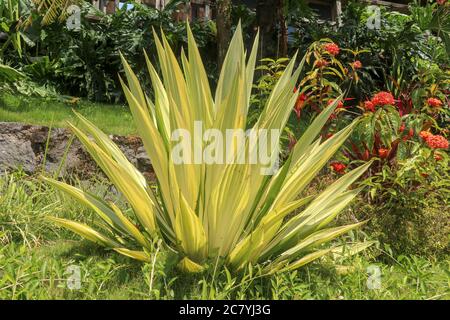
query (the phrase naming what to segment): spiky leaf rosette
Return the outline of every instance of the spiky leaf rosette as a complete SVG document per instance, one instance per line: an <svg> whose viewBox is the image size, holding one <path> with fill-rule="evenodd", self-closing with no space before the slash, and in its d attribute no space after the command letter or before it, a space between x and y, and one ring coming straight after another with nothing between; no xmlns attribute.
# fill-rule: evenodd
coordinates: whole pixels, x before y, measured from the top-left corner
<svg viewBox="0 0 450 320"><path fill-rule="evenodd" d="M153 101L146 95L131 68L122 56L127 82L122 81L124 92L146 151L150 157L157 180L157 188L152 188L110 139L85 118L78 114L82 126L69 125L106 175L127 200L133 214L127 215L115 205L74 187L48 178L43 179L95 211L103 222L101 231L80 223L53 217L55 222L91 240L139 260L149 260L148 252L151 248L152 238L158 237L179 254L181 268L192 272L201 271L210 259L223 261L234 270L239 270L250 264L262 264L266 273L297 268L324 255L342 248L324 244L362 224L358 223L337 227L327 227L333 219L361 190L348 188L361 176L370 164L365 164L344 175L316 197L298 197L348 137L355 124L348 126L325 141L321 141L319 133L339 102L340 98L321 112L298 141L287 160L274 175L262 175L263 165L259 163L237 163L233 160L222 163L205 163L201 161L188 164L176 164L171 154L176 144L170 133L182 128L195 137L196 124L201 123L203 133L212 128L224 134L227 129L246 129L258 43L258 35L247 59L240 25L233 37L213 96L206 72L192 34L188 27L188 49L186 54L181 52L181 66L163 33L161 38L154 34L161 73L159 74L146 55L147 64L154 92ZM286 124L298 95L294 90L304 61L296 69L294 56L272 91L253 129L282 130ZM246 137L240 147L233 144L235 157L258 144ZM363 243L349 251L356 252L368 246ZM208 144L202 141L193 144L193 148L204 147Z"/></svg>

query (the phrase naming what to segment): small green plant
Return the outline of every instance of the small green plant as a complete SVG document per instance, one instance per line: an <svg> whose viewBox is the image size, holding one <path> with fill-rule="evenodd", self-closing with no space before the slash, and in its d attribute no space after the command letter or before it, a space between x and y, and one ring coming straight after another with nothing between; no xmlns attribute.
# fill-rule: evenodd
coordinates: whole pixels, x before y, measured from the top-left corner
<svg viewBox="0 0 450 320"><path fill-rule="evenodd" d="M260 60L261 64L256 68L257 72L261 74L256 83L253 87L255 92L251 97L250 102L250 109L248 117L248 122L251 127L257 120L267 101L273 89L282 75L284 71L289 60L288 58L280 58L275 60L270 58L265 58Z"/></svg>

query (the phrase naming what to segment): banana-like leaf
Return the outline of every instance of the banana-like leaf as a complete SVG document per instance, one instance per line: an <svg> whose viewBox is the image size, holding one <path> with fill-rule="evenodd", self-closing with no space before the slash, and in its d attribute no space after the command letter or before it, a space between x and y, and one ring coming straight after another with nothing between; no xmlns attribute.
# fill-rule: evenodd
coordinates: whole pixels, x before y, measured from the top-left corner
<svg viewBox="0 0 450 320"><path fill-rule="evenodd" d="M8 82L12 82L18 80L16 79L21 79L27 77L23 73L11 67L0 63L0 79Z"/></svg>

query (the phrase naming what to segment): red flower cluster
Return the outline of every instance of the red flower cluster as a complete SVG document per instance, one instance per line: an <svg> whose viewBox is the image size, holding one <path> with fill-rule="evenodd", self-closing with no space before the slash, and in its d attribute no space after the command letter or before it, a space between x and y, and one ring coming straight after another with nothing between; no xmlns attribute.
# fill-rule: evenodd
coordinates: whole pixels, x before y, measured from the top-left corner
<svg viewBox="0 0 450 320"><path fill-rule="evenodd" d="M364 107L366 111L375 112L375 108L379 106L389 105L393 105L395 104L395 100L393 96L390 92L383 92L383 91L374 95L371 100L368 100L364 102Z"/></svg>
<svg viewBox="0 0 450 320"><path fill-rule="evenodd" d="M427 104L432 107L438 107L442 106L442 101L436 98L428 98L427 100Z"/></svg>
<svg viewBox="0 0 450 320"><path fill-rule="evenodd" d="M393 96L390 92L386 92L382 91L374 95L371 101L374 106L394 105L395 101L394 97Z"/></svg>
<svg viewBox="0 0 450 320"><path fill-rule="evenodd" d="M430 148L435 149L446 149L449 147L449 143L447 139L445 137L438 135L434 135L431 133L427 131L421 131L419 135L426 143Z"/></svg>
<svg viewBox="0 0 450 320"><path fill-rule="evenodd" d="M334 171L340 174L343 174L347 166L344 164L340 162L333 162L330 164L333 170Z"/></svg>
<svg viewBox="0 0 450 320"><path fill-rule="evenodd" d="M358 69L362 68L362 63L358 60L357 60L352 63L354 64L352 64L354 69Z"/></svg>
<svg viewBox="0 0 450 320"><path fill-rule="evenodd" d="M328 43L323 46L324 50L328 52L330 54L334 56L338 55L340 51L340 49L338 45L334 43Z"/></svg>

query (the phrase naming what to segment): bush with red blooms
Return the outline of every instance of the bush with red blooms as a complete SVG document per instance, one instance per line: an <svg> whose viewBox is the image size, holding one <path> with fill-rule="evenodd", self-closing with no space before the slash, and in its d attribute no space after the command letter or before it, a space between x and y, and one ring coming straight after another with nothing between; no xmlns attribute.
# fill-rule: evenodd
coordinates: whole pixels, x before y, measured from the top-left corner
<svg viewBox="0 0 450 320"><path fill-rule="evenodd" d="M342 150L339 162L333 161L330 165L333 171L339 174L348 166L353 166L353 161L368 161L374 158L381 160L373 164L372 173L380 172L385 165L392 166L399 160L403 160L413 156L421 137L424 142L421 147L447 150L449 145L446 136L449 132L436 126L433 121L433 116L426 112L417 111L409 113L399 105L399 100L389 91L379 91L367 100L359 104L359 108L350 106L346 102L353 99L347 99L337 102L335 112L331 115L327 125L322 133L322 137L326 139L335 132L354 119L350 114L360 115L358 124ZM303 81L303 87L310 89L301 93L298 97L294 110L298 120L305 116L300 112L309 106L312 111L321 112L319 102L329 105L335 101L335 93L330 89L323 91L320 86L306 86ZM441 100L437 98L428 98L422 102L435 108L442 105ZM321 78L316 66L309 75L315 75L314 81ZM435 135L427 130L434 129L441 133ZM440 154L433 159L441 159ZM309 79L311 83L318 84Z"/></svg>
<svg viewBox="0 0 450 320"><path fill-rule="evenodd" d="M353 98L348 97L337 102L335 111L330 117L322 132L322 138L326 139L358 116L360 120L352 135L342 150L340 161L335 161L330 164L333 171L339 174L345 170L347 166L352 166L353 161L368 161L373 158L380 159L374 165L372 172L379 172L385 164L389 165L396 162L399 155L402 160L411 156L413 147L418 141L419 132L434 127L433 121L436 113L442 112L444 104L441 99L441 91L430 89L425 97L422 97L421 104L436 110L432 113L405 106L404 96L397 97L392 92L384 90L376 92L365 101L357 101ZM302 121L308 122L326 106L334 102L338 96L349 89L345 84L359 81L358 72L364 65L357 58L361 52L340 48L338 44L328 40L322 40L314 43L310 46L305 58L305 66L311 66L297 86L299 94L293 110L295 115L296 122L289 124L290 141L300 134L298 129L302 127ZM425 145L430 148L438 149L445 149L447 138L432 137ZM347 63L350 67L346 68L341 60L343 51L353 53L353 59Z"/></svg>
<svg viewBox="0 0 450 320"><path fill-rule="evenodd" d="M347 91L352 85L360 80L358 73L363 67L361 62L358 58L365 50L356 51L340 48L338 44L328 39L322 39L311 44L306 53L304 69L305 73L299 81L298 88L299 94L293 110L295 115L295 122L289 122L288 127L294 136L300 135L302 126L308 123L328 105L332 103L338 97ZM322 132L323 136L337 128L337 122L341 121L339 114L347 114L346 109L352 105L353 98L347 97L342 100L338 101L335 113L331 115L329 121ZM340 53L347 53L344 55Z"/></svg>
<svg viewBox="0 0 450 320"><path fill-rule="evenodd" d="M363 113L358 124L338 159L343 162L350 168L357 164L374 158L379 160L374 162L369 172L370 177L363 184L369 187L368 198L369 208L374 208L363 219L372 218L374 222L370 227L378 236L379 240L389 245L402 253L406 252L422 254L432 248L434 253L442 252L444 248L448 248L450 227L450 213L448 209L450 196L449 145L449 122L450 116L444 82L431 82L426 85L425 79L413 92L411 96L385 91L378 92L366 101L359 104ZM411 242L411 233L417 239ZM434 226L428 230L422 226ZM418 247L428 248L422 251Z"/></svg>
<svg viewBox="0 0 450 320"><path fill-rule="evenodd" d="M354 161L368 161L374 158L380 160L373 163L372 173L378 172L386 165L393 165L398 161L413 156L415 146L420 142L419 132L433 129L438 134L427 142L423 143L422 147L445 150L448 142L446 138L450 132L445 133L443 129L438 127L436 123L437 116L449 111L445 107L443 95L444 86L440 81L437 85L430 84L425 91L405 100L405 96L397 90L389 91L385 89L375 92L361 102L351 97L345 97L341 100L336 102L336 108L321 133L323 139L326 139L359 116L359 122L343 149L338 161L333 161L330 165L333 171L339 174L352 165ZM285 140L290 146L301 133L303 128L310 123L315 116L323 110L325 106L332 104L342 94L350 91L351 86L359 81L358 72L364 66L357 57L365 52L340 48L338 44L328 39L324 39L313 43L309 48L305 56L304 74L295 89L299 93L293 109L293 116L289 122L287 130L288 136ZM351 60L342 61L349 58L347 52L352 54ZM420 101L412 103L413 98Z"/></svg>
<svg viewBox="0 0 450 320"><path fill-rule="evenodd" d="M365 44L355 45L333 34L332 39L324 39L313 44L307 51L304 69L306 73L298 84L299 94L294 110L291 124L298 126L299 130L294 136L300 136L306 125L320 112L342 94L344 98L336 106L335 112L330 117L321 134L322 139L327 139L354 120L358 119L353 131L342 149L329 163L330 171L339 176L364 162L372 161L372 167L366 172L367 184L370 188L369 194L364 194L364 199L373 204L376 212L369 218L375 218L382 213L386 219L384 226L394 227L392 234L396 234L395 228L403 222L402 215L416 212L420 204L411 200L417 199L423 202L431 196L444 200L444 205L438 204L438 212L448 204L450 188L449 153L450 121L450 77L445 59L439 55L446 55L441 49L432 54L427 49L422 52L433 57L428 59L411 49L413 57L403 53L408 46L402 47L401 54L386 56L386 52L370 52L371 57L379 56L389 62L379 68L375 68L373 63L358 51L351 57L351 48L362 48ZM426 10L418 6L414 12L418 16ZM392 223L392 217L399 217L399 224ZM431 17L435 11L429 10ZM450 226L448 218L445 226ZM415 21L416 17L412 17L411 21ZM427 208L422 212L428 212Z"/></svg>

